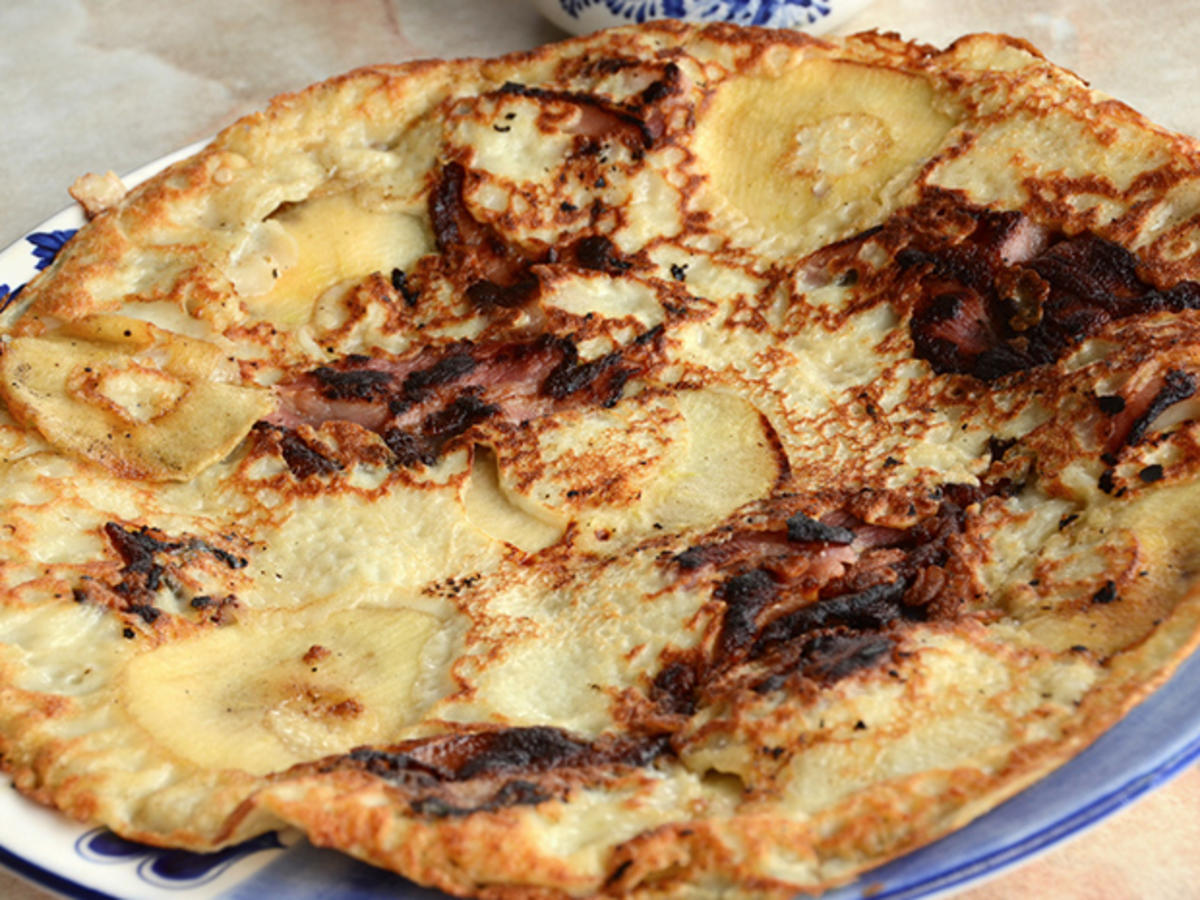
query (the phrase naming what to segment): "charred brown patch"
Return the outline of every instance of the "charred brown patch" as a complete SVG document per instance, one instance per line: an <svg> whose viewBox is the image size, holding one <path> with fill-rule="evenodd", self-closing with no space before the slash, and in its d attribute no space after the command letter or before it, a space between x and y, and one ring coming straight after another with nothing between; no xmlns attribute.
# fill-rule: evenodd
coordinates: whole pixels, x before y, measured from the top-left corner
<svg viewBox="0 0 1200 900"><path fill-rule="evenodd" d="M189 603L190 608L202 612L208 621L217 625L227 624L232 620L239 603L236 596L232 594L228 594L218 599L208 595L198 595L192 598Z"/></svg>
<svg viewBox="0 0 1200 900"><path fill-rule="evenodd" d="M161 575L161 569L156 562L157 555L178 553L210 555L232 570L244 568L249 562L244 558L196 537L172 540L163 533L145 526L128 527L110 521L104 527L104 532L125 563L124 573L145 575L149 583L158 584L156 571Z"/></svg>
<svg viewBox="0 0 1200 900"><path fill-rule="evenodd" d="M773 621L762 633L751 650L751 658L760 658L770 652L812 633L834 628L843 628L858 632L883 630L894 622L906 618L924 618L922 614L908 610L902 602L909 585L902 579L889 583L881 584L856 593L835 596L820 600Z"/></svg>
<svg viewBox="0 0 1200 900"><path fill-rule="evenodd" d="M699 683L696 666L683 661L675 661L663 668L654 678L651 686L650 699L663 712L669 715L689 716L695 713Z"/></svg>
<svg viewBox="0 0 1200 900"><path fill-rule="evenodd" d="M906 245L895 256L896 265L916 282L918 295L910 325L917 356L930 362L935 372L968 374L986 382L1059 360L1075 346L1110 323L1133 316L1200 308L1200 284L1186 280L1162 291L1138 277L1138 258L1124 248L1091 233L1070 237L1045 231L1016 212L998 212L970 207L944 197L939 202L959 205L939 219L931 213L924 213L933 223L954 221L957 226L927 233L919 215L908 222ZM959 232L964 215L971 225Z"/></svg>
<svg viewBox="0 0 1200 900"><path fill-rule="evenodd" d="M466 208L464 196L465 168L459 163L451 162L444 166L439 179L430 194L428 209L438 250L444 254L452 254L477 244L486 244L491 240L497 240L491 230L470 216ZM501 242L491 248L502 252L506 249Z"/></svg>
<svg viewBox="0 0 1200 900"><path fill-rule="evenodd" d="M103 528L105 535L124 562L123 582L131 585L136 582L144 591L154 592L159 589L164 568L156 561L159 554L171 553L182 548L182 543L160 539L147 528L128 528L110 521Z"/></svg>
<svg viewBox="0 0 1200 900"><path fill-rule="evenodd" d="M667 751L661 741L642 742L624 738L603 739L591 742L573 736L561 729L547 726L533 726L491 730L418 739L384 749L362 748L318 764L324 770L349 767L362 768L385 777L404 771L421 772L441 782L463 781L490 776L519 774L530 775L554 770L602 765L644 766Z"/></svg>
<svg viewBox="0 0 1200 900"><path fill-rule="evenodd" d="M577 349L572 341L563 341L561 345L562 359L547 376L540 387L541 393L556 400L564 400L573 395L589 392L597 403L606 408L611 408L619 401L625 384L635 369L620 367L625 355L622 351L613 351L600 358L583 363L579 362Z"/></svg>
<svg viewBox="0 0 1200 900"><path fill-rule="evenodd" d="M371 400L388 393L391 387L392 377L388 372L371 369L338 370L327 366L322 366L312 370L312 375L319 385L322 395L330 399L363 400Z"/></svg>
<svg viewBox="0 0 1200 900"><path fill-rule="evenodd" d="M1143 483L1150 484L1161 480L1164 476L1164 470L1162 464L1152 464L1142 468L1138 473L1138 477Z"/></svg>
<svg viewBox="0 0 1200 900"><path fill-rule="evenodd" d="M448 405L429 414L415 427L406 429L395 427L386 429L381 436L400 466L411 467L419 464L434 465L443 454L452 440L463 435L473 426L488 419L499 412L499 407L485 402L474 394L463 394L453 399Z"/></svg>
<svg viewBox="0 0 1200 900"><path fill-rule="evenodd" d="M854 539L854 532L847 528L826 524L800 513L797 513L787 519L786 523L788 540L796 542L822 542L838 544L851 544Z"/></svg>
<svg viewBox="0 0 1200 900"><path fill-rule="evenodd" d="M468 172L461 164L452 162L445 166L429 197L429 211L438 248L444 258L446 273L461 289L474 306L482 311L512 309L533 302L539 295L541 284L534 266L569 265L613 275L625 273L635 262L624 257L609 237L600 234L584 235L557 247L523 247L505 239L494 226L478 221L467 207L463 194ZM409 290L406 278L401 278L397 290Z"/></svg>
<svg viewBox="0 0 1200 900"><path fill-rule="evenodd" d="M323 490L328 476L336 475L356 463L387 465L388 453L375 435L352 423L335 418L317 423L321 428L320 435L306 423L285 425L264 421L256 423L250 434L250 458L274 455L281 457L296 485L306 491ZM388 398L382 397L372 402L385 405Z"/></svg>
<svg viewBox="0 0 1200 900"><path fill-rule="evenodd" d="M661 357L663 328L659 325L635 337L630 343L595 360L580 362L573 336L545 334L523 340L497 340L478 344L462 341L423 350L408 358L393 361L350 356L276 386L282 401L273 416L256 427L257 440L268 442L267 452L277 450L299 480L336 471L358 456L336 452L299 435L305 426L355 429L361 446L364 433L379 435L391 455L390 464L406 467L432 465L447 452L465 442L467 432L491 418L516 425L583 403L609 408L619 402L629 379L650 371ZM370 457L371 445L357 448L364 461L380 462ZM337 443L356 443L353 433L339 436ZM329 397L330 385L337 385L338 396Z"/></svg>
<svg viewBox="0 0 1200 900"><path fill-rule="evenodd" d="M401 295L406 305L411 308L416 306L420 296L420 292L410 284L407 274L402 270L398 268L394 268L391 273L390 278L391 285L396 292Z"/></svg>
<svg viewBox="0 0 1200 900"><path fill-rule="evenodd" d="M1091 601L1094 603L1105 605L1112 603L1120 599L1117 590L1115 582L1111 580L1107 580L1102 587L1093 594Z"/></svg>
<svg viewBox="0 0 1200 900"><path fill-rule="evenodd" d="M384 748L362 748L312 764L318 772L352 769L369 773L411 793L410 805L415 813L432 817L460 816L476 811L545 802L556 794L549 786L592 779L597 772L643 767L672 751L664 737L580 739L559 728L534 726L423 738Z"/></svg>
<svg viewBox="0 0 1200 900"><path fill-rule="evenodd" d="M897 640L896 635L864 633L841 629L836 629L804 638L789 645L791 651L787 664L758 683L754 688L757 693L769 693L783 688L790 678L798 677L818 683L829 684L876 665L892 656Z"/></svg>
<svg viewBox="0 0 1200 900"><path fill-rule="evenodd" d="M160 531L144 526L128 526L115 522L107 522L102 531L123 564L114 577L103 580L87 576L72 592L75 602L94 602L109 606L118 612L137 617L147 624L154 624L163 614L155 604L159 591L165 588L178 592L183 589L179 574L183 567L202 556L209 556L231 571L248 566L248 559L197 537L171 538ZM229 603L213 601L210 597L200 606L193 604L194 609L237 604L231 595Z"/></svg>
<svg viewBox="0 0 1200 900"><path fill-rule="evenodd" d="M629 345L592 360L580 362L574 341L569 338L553 340L554 348L562 357L541 383L539 392L559 404L591 403L604 408L612 408L621 400L625 387L629 380L650 370L661 348L660 343L664 330L660 324L635 337Z"/></svg>
<svg viewBox="0 0 1200 900"><path fill-rule="evenodd" d="M944 485L936 511L907 528L883 527L859 519L851 510L861 505L853 497L823 517L846 524L833 525L802 513L782 514L754 531L727 530L671 559L685 573L709 567L738 572L717 582L712 593L723 609L718 632L708 654L687 659L671 658L652 680L648 698L661 714L690 716L699 704L723 691L720 684L748 682L757 692L773 692L795 677L823 686L889 659L904 630L916 623L957 617L978 591L960 554L969 510L990 496L1007 493L1007 483L981 488L958 485Z"/></svg>
<svg viewBox="0 0 1200 900"><path fill-rule="evenodd" d="M573 246L573 256L580 266L587 269L617 274L628 270L633 264L629 261L624 259L610 239L602 235L595 235L582 238Z"/></svg>
<svg viewBox="0 0 1200 900"><path fill-rule="evenodd" d="M642 91L639 97L640 105L646 106L654 105L679 91L682 79L682 74L677 64L670 62L663 68L662 77L652 83Z"/></svg>
<svg viewBox="0 0 1200 900"><path fill-rule="evenodd" d="M402 386L407 399L417 401L422 400L432 388L455 381L475 370L478 364L476 359L469 353L469 343L463 350L453 350L428 367L411 372L404 378Z"/></svg>
<svg viewBox="0 0 1200 900"><path fill-rule="evenodd" d="M445 165L429 197L428 209L438 250L445 257L448 272L464 286L472 301L479 305L514 306L531 298L537 291L537 281L528 269L545 254L537 251L529 251L505 239L493 226L479 221L469 212L464 195L467 170L456 161Z"/></svg>
<svg viewBox="0 0 1200 900"><path fill-rule="evenodd" d="M758 629L758 618L761 612L779 598L779 587L774 577L764 569L756 569L731 578L716 589L715 596L725 604L725 613L717 644L717 653L724 658L743 652L753 642Z"/></svg>
<svg viewBox="0 0 1200 900"><path fill-rule="evenodd" d="M314 476L320 477L340 470L342 466L338 461L323 454L321 450L306 441L293 430L288 429L282 431L280 438L280 449L286 464L295 477L302 480Z"/></svg>
<svg viewBox="0 0 1200 900"><path fill-rule="evenodd" d="M526 772L580 765L593 751L590 745L574 738L559 729L547 727L531 727L490 732L473 740L471 751L457 768L455 774L456 779L470 779L481 775L512 772Z"/></svg>
<svg viewBox="0 0 1200 900"><path fill-rule="evenodd" d="M1000 462L1005 456L1010 449L1017 445L1018 441L1016 438L999 438L995 436L990 436L987 442L987 448L990 460L993 463Z"/></svg>
<svg viewBox="0 0 1200 900"><path fill-rule="evenodd" d="M688 571L700 570L709 567L722 570L747 558L747 544L756 547L761 544L779 544L779 537L766 532L736 533L731 534L715 540L705 540L686 549L673 557L672 561L683 570Z"/></svg>
<svg viewBox="0 0 1200 900"><path fill-rule="evenodd" d="M491 280L483 279L471 283L466 290L466 295L476 307L485 310L492 307L505 308L516 308L532 300L536 295L540 286L536 277L527 274L510 284L501 284Z"/></svg>

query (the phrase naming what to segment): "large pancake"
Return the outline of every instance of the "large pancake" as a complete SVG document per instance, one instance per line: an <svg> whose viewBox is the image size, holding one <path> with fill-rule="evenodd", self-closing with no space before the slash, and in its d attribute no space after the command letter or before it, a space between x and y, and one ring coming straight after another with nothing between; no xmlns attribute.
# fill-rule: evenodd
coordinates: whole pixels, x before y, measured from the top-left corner
<svg viewBox="0 0 1200 900"><path fill-rule="evenodd" d="M0 431L0 761L25 794L135 839L195 849L215 848L288 823L322 843L454 893L490 896L752 896L826 887L949 832L1071 757L1162 681L1195 644L1200 623L1198 372L1200 160L1196 143L1158 128L1011 38L973 35L942 51L871 33L833 44L793 33L656 23L503 58L371 67L284 97L123 198L89 181L78 192L101 211L3 314Z"/></svg>

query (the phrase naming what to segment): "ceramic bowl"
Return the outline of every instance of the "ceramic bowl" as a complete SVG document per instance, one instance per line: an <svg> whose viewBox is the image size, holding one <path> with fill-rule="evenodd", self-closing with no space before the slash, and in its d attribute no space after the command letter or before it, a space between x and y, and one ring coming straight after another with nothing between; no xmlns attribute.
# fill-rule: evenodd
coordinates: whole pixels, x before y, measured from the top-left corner
<svg viewBox="0 0 1200 900"><path fill-rule="evenodd" d="M651 19L674 18L703 23L728 22L743 25L796 28L815 34L824 32L842 23L868 4L870 0L531 0L534 6L556 25L575 34L582 34L603 28L643 22Z"/></svg>

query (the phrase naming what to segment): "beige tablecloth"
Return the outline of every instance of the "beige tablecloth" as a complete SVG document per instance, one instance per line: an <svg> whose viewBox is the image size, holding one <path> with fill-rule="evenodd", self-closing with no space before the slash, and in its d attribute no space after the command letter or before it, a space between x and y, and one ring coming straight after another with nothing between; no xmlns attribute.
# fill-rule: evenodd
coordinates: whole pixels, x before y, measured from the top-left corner
<svg viewBox="0 0 1200 900"><path fill-rule="evenodd" d="M127 171L210 134L239 115L260 108L269 97L359 65L424 56L487 55L534 46L561 36L518 0L212 0L159 3L128 0L9 0L0 6L0 244L9 244L69 201L64 188L82 171ZM1002 31L1028 38L1056 61L1167 126L1200 135L1200 93L1195 90L1200 29L1195 0L1126 3L1113 0L880 0L839 31L879 28L941 45L968 31ZM1200 893L1200 769L1195 768L1082 836L1010 872L954 895L957 900L1052 897L1067 900L1188 899ZM0 899L46 898L47 893L0 872Z"/></svg>

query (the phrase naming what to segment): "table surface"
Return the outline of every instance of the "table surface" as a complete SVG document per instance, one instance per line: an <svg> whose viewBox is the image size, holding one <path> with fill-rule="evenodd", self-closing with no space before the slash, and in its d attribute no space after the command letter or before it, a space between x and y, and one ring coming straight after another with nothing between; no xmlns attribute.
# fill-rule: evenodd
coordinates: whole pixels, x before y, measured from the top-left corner
<svg viewBox="0 0 1200 900"><path fill-rule="evenodd" d="M132 0L40 0L36 3L0 3L0 247L7 245L70 202L65 189L77 175L89 171L128 171L217 131L238 116L261 108L269 97L361 65L423 57L489 55L532 47L563 36L519 0L212 0L149 4ZM1168 127L1200 136L1200 92L1193 90L1200 23L1189 0L1137 4L1092 0L878 0L837 32L879 28L941 46L968 31L1002 31L1029 39L1050 58ZM1009 872L953 895L955 900L1050 897L1066 900L1192 899L1200 887L1200 768L1194 768L1086 833ZM29 900L51 896L0 871L0 899Z"/></svg>

